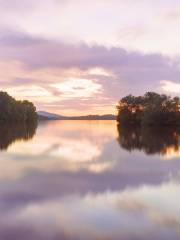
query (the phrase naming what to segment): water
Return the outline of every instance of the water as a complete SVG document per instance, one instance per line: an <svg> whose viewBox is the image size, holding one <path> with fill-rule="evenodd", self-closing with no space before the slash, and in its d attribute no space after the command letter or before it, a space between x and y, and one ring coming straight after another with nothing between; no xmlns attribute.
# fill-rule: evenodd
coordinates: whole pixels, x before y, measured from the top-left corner
<svg viewBox="0 0 180 240"><path fill-rule="evenodd" d="M38 127L34 126L29 127L21 126L0 126L0 239L5 240L61 240L70 239L81 240L111 240L144 240L155 239L159 240L180 239L180 136L176 130L154 129L118 129L115 121L56 121L40 123Z"/></svg>

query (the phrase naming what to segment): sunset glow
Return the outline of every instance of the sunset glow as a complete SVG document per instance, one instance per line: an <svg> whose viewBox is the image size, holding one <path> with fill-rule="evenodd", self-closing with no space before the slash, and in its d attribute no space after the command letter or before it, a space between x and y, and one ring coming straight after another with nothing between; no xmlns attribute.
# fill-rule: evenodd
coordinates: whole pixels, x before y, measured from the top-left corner
<svg viewBox="0 0 180 240"><path fill-rule="evenodd" d="M180 190L180 0L18 0L0 0L0 214L0 240L180 240L180 206L179 202Z"/></svg>
<svg viewBox="0 0 180 240"><path fill-rule="evenodd" d="M1 90L6 91L17 99L27 99L34 102L38 110L42 110L67 115L77 115L115 113L115 106L120 98L130 93L136 95L151 91L180 95L180 62L179 58L180 50L180 33L179 29L180 17L180 8L179 1L156 1L156 6L150 1L113 0L85 1L80 0L76 1L44 0L37 1L33 0L16 1L0 0L0 7L1 20L0 25L0 78Z"/></svg>

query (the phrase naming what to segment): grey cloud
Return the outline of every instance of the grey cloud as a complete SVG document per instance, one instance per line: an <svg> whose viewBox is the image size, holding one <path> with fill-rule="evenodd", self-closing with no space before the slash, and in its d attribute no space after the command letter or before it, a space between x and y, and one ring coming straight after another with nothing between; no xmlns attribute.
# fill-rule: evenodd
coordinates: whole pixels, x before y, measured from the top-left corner
<svg viewBox="0 0 180 240"><path fill-rule="evenodd" d="M130 52L118 47L106 48L105 46L97 45L89 46L84 43L74 44L70 44L60 41L51 40L38 37L30 36L24 33L18 32L5 31L0 33L0 50L1 52L0 61L9 61L13 60L22 62L29 71L48 68L57 68L65 70L69 70L73 68L79 69L83 72L91 68L99 67L104 69L113 73L113 76L100 76L89 74L85 77L89 79L94 79L102 85L103 91L103 96L106 96L108 100L116 102L122 96L130 93L135 94L141 94L147 91L160 91L160 80L167 80L179 83L180 79L180 70L179 66L180 60L176 59L173 60L160 54L145 54L138 52ZM60 96L62 95L48 85L51 82L35 79L31 79L31 81L44 87L51 91L53 95ZM22 80L18 80L18 75L13 84L21 84ZM29 81L24 80L27 85Z"/></svg>
<svg viewBox="0 0 180 240"><path fill-rule="evenodd" d="M109 49L103 46L99 45L89 46L83 43L76 44L76 45L64 43L64 42L33 37L25 34L14 32L6 32L0 34L0 47L2 51L1 58L12 59L19 60L34 68L49 67L71 68L75 67L83 69L86 69L99 66L109 69L121 69L125 70L129 68L135 69L142 68L143 70L163 68L173 69L174 66L170 66L169 61L171 60L159 54L142 54L138 52L129 52L121 48L116 48L114 47Z"/></svg>

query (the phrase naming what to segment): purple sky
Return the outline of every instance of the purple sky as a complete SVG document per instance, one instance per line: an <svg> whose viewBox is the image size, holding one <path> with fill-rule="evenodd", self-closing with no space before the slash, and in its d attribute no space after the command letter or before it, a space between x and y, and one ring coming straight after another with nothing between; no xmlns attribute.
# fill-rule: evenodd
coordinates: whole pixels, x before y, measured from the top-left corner
<svg viewBox="0 0 180 240"><path fill-rule="evenodd" d="M176 0L158 0L154 1L140 0L99 0L95 1L71 0L0 0L0 76L1 90L7 91L17 99L28 99L34 102L38 109L69 115L75 115L91 113L114 113L116 103L121 97L131 93L136 95L143 94L147 91L154 91L180 96L180 8L180 3Z"/></svg>

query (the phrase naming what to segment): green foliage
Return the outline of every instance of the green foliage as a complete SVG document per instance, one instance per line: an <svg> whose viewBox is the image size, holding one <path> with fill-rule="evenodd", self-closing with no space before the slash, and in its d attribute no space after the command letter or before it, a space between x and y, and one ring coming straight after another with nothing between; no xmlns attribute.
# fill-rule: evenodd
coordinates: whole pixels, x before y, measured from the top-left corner
<svg viewBox="0 0 180 240"><path fill-rule="evenodd" d="M30 102L26 100L24 101L16 101L13 97L9 96L6 92L0 92L0 121L7 122L29 122L36 121L37 119L37 115L35 106Z"/></svg>
<svg viewBox="0 0 180 240"><path fill-rule="evenodd" d="M118 105L117 107L118 111L118 115L117 119L119 123L123 124L136 125L165 125L169 126L174 125L180 125L180 98L176 97L172 98L163 94L161 95L153 92L149 92L144 95L145 96L140 96L136 97L131 95L125 97L120 100Z"/></svg>

